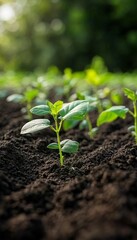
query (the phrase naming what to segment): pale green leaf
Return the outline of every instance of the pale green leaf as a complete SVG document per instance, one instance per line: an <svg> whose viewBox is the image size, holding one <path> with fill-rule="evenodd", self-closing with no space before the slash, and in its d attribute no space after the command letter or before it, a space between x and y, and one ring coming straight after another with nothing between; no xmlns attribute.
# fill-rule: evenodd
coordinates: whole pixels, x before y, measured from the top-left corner
<svg viewBox="0 0 137 240"><path fill-rule="evenodd" d="M48 145L47 148L52 149L59 149L59 148L57 143L52 143Z"/></svg>
<svg viewBox="0 0 137 240"><path fill-rule="evenodd" d="M125 88L124 91L125 95L130 99L133 101L137 100L137 94L133 91L131 89Z"/></svg>
<svg viewBox="0 0 137 240"><path fill-rule="evenodd" d="M75 125L76 127L79 122L79 120L76 120L68 119L64 121L63 124L63 129L66 131L75 127Z"/></svg>
<svg viewBox="0 0 137 240"><path fill-rule="evenodd" d="M59 111L60 111L63 106L63 102L59 100L60 101L55 102L54 104L49 101L47 103L51 111L52 116L53 115L57 115Z"/></svg>
<svg viewBox="0 0 137 240"><path fill-rule="evenodd" d="M99 116L97 120L97 126L99 126L105 123L111 122L115 120L119 117L124 119L126 117L126 113L129 111L128 108L127 108L124 106L114 106L102 112Z"/></svg>
<svg viewBox="0 0 137 240"><path fill-rule="evenodd" d="M57 113L62 109L63 105L63 101L58 100L58 101L54 103L54 107L55 107Z"/></svg>
<svg viewBox="0 0 137 240"><path fill-rule="evenodd" d="M23 134L34 133L49 127L50 125L50 121L47 119L36 119L34 120L33 120L29 122L28 122L23 126L21 130L21 134Z"/></svg>
<svg viewBox="0 0 137 240"><path fill-rule="evenodd" d="M65 104L60 112L60 114L63 120L70 119L79 120L83 119L88 111L88 109L89 103L86 101L79 100L69 103Z"/></svg>
<svg viewBox="0 0 137 240"><path fill-rule="evenodd" d="M77 141L73 141L68 139L65 143L62 148L62 152L69 153L76 153L77 152L79 147L79 143Z"/></svg>
<svg viewBox="0 0 137 240"><path fill-rule="evenodd" d="M17 103L22 102L24 97L22 96L24 95L18 94L13 94L7 97L7 99L8 102L16 102Z"/></svg>
<svg viewBox="0 0 137 240"><path fill-rule="evenodd" d="M50 109L48 105L40 105L36 106L31 109L30 110L31 113L37 115L42 116L48 114L52 113L51 112Z"/></svg>
<svg viewBox="0 0 137 240"><path fill-rule="evenodd" d="M26 90L26 92L24 94L24 96L27 102L31 102L35 97L36 99L36 97L38 94L38 90L36 89L30 89Z"/></svg>

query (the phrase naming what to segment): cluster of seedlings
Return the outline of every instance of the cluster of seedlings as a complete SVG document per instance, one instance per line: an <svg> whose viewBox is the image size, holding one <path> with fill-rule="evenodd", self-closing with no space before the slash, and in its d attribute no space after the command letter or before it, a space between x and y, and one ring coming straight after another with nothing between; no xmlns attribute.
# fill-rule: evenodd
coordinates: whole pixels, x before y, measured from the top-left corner
<svg viewBox="0 0 137 240"><path fill-rule="evenodd" d="M29 121L21 128L21 134L32 134L47 128L49 128L56 134L56 142L50 143L47 147L50 149L54 149L58 150L60 158L60 166L64 166L64 153L76 153L79 147L79 143L70 139L61 139L61 130L67 131L77 126L80 131L85 128L90 138L93 139L97 133L100 126L105 123L109 123L119 118L125 119L128 112L134 119L134 124L128 128L131 133L134 137L137 145L137 93L128 88L124 88L124 94L133 102L133 110L130 109L123 105L123 91L119 90L123 88L121 78L119 82L119 89L114 86L111 86L111 83L114 83L112 76L103 65L99 61L99 65L97 61L92 68L86 69L85 72L72 73L71 69L65 69L62 79L60 73L54 68L49 71L46 76L46 82L44 76L39 77L30 87L23 91L23 94L13 94L7 97L7 102L13 101L18 103L22 103L23 107L22 112L25 113L25 118ZM67 99L68 103L64 103L63 101L59 100L54 103L48 101L48 94L53 87L54 86L56 99ZM94 127L90 117L95 109L98 115L96 126ZM39 118L33 120L33 115L39 116ZM81 92L81 88L85 90Z"/></svg>
<svg viewBox="0 0 137 240"><path fill-rule="evenodd" d="M60 159L60 166L64 166L64 153L72 154L77 152L80 144L76 141L69 139L61 139L60 133L62 128L66 131L78 125L80 130L86 128L90 138L93 139L97 132L100 126L105 123L109 123L119 118L125 119L128 113L133 117L134 121L133 126L130 126L129 129L134 137L137 145L137 93L130 89L126 88L124 90L125 95L132 101L133 105L133 111L125 106L121 105L109 106L105 109L98 95L92 97L86 94L79 93L75 94L77 99L68 103L64 103L63 101L59 100L54 103L46 100L46 104L42 104L32 107L32 101L35 105L35 100L38 95L38 91L35 89L30 89L25 92L24 95L15 94L11 95L7 98L8 101L12 101L21 102L26 104L26 108L27 118L30 120L22 127L21 132L22 135L27 134L32 134L47 128L51 128L51 131L55 132L56 138L56 142L50 143L46 148L58 150ZM90 117L90 112L96 109L98 111L97 126L93 128L92 123ZM33 115L41 117L36 119L32 119ZM47 116L47 118L44 117Z"/></svg>

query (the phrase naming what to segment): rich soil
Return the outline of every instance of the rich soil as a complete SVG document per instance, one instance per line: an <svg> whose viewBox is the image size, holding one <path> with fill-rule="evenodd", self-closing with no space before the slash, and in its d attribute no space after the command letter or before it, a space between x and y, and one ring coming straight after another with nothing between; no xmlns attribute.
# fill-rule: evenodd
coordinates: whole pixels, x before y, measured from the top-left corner
<svg viewBox="0 0 137 240"><path fill-rule="evenodd" d="M126 120L119 119L110 124L103 125L94 140L90 140L86 131L80 131L76 128L67 132L61 132L61 139L69 138L80 142L80 149L78 153L74 155L65 155L65 166L60 169L58 153L45 147L55 139L55 135L48 129L33 136L29 135L21 136L19 131L26 121L23 116L20 110L21 106L17 104L7 103L3 100L0 104L0 127L1 131L0 138L0 239L3 240L124 240L128 239L133 240L137 240L137 147L132 136L128 132L126 128L132 124L132 120L129 116ZM91 117L95 126L96 114L92 114Z"/></svg>

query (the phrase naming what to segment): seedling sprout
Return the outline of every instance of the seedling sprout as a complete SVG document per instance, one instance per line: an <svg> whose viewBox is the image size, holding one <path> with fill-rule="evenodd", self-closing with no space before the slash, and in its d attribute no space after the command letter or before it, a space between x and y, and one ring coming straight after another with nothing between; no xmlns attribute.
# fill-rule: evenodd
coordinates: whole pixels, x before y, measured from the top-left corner
<svg viewBox="0 0 137 240"><path fill-rule="evenodd" d="M56 136L57 142L50 143L47 147L50 149L58 149L60 158L60 166L64 166L64 157L63 153L76 153L78 150L79 144L77 141L73 141L69 139L64 139L66 140L61 141L60 137L60 133L62 126L63 122L68 119L71 120L82 120L85 116L87 114L88 108L88 102L79 100L64 104L63 101L58 100L60 101L55 102L54 104L49 101L48 100L46 105L42 105L36 106L31 109L31 113L40 116L44 116L48 114L51 115L54 121L54 124L51 124L49 119L36 119L29 122L24 125L21 130L21 134L35 133L36 132L44 129L49 128L54 132L56 133Z"/></svg>
<svg viewBox="0 0 137 240"><path fill-rule="evenodd" d="M32 107L32 101L36 98L38 94L38 90L36 89L35 89L29 88L31 89L27 89L24 93L25 94L13 94L7 97L7 101L9 102L13 102L11 101L18 103L24 103L26 106L27 117L30 121L32 118L32 112L31 114L30 110Z"/></svg>
<svg viewBox="0 0 137 240"><path fill-rule="evenodd" d="M116 119L119 117L124 119L126 118L126 114L128 113L133 117L134 121L134 125L129 127L128 129L130 130L135 139L136 145L137 143L137 92L134 91L130 89L126 88L124 90L125 95L132 101L133 105L133 111L132 111L128 108L124 106L114 106L102 112L99 116L97 121L97 125L99 126L105 123L114 121Z"/></svg>

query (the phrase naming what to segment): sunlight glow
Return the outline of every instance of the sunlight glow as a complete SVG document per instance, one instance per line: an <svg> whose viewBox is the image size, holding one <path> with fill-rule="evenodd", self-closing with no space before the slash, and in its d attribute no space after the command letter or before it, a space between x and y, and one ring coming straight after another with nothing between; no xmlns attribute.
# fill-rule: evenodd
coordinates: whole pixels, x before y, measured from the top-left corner
<svg viewBox="0 0 137 240"><path fill-rule="evenodd" d="M8 21L14 17L15 15L14 11L10 4L5 4L1 6L0 9L0 21Z"/></svg>

